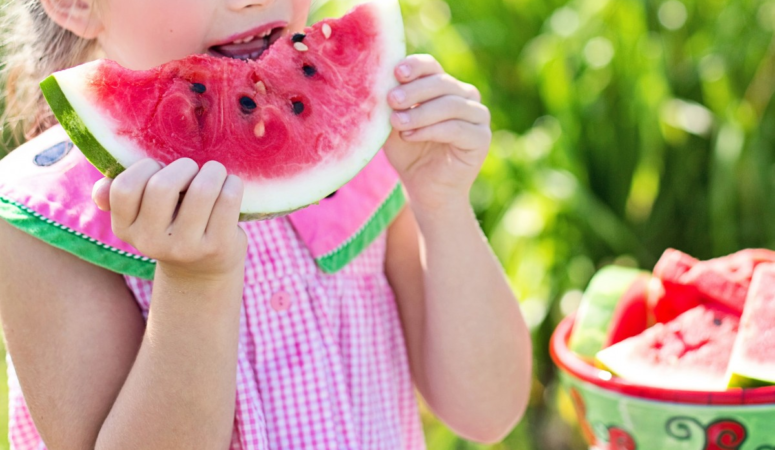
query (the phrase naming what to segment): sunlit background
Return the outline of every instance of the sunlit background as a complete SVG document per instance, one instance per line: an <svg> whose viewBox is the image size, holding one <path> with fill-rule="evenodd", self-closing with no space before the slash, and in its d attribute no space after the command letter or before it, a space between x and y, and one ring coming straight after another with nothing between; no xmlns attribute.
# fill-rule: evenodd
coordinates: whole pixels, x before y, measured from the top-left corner
<svg viewBox="0 0 775 450"><path fill-rule="evenodd" d="M424 413L429 449L584 449L583 443L574 428L572 407L559 389L547 349L548 338L558 321L577 307L582 290L598 266L613 262L650 269L665 247L676 247L703 259L747 247L775 247L775 176L773 144L775 130L770 102L775 86L775 1L749 0L402 0L409 50L434 54L451 74L478 86L492 112L494 137L491 153L472 194L472 202L521 302L534 336L535 368L530 407L525 419L503 443L491 447L467 443ZM318 1L316 16L341 12L345 1ZM0 434L4 435L5 419L0 415Z"/></svg>

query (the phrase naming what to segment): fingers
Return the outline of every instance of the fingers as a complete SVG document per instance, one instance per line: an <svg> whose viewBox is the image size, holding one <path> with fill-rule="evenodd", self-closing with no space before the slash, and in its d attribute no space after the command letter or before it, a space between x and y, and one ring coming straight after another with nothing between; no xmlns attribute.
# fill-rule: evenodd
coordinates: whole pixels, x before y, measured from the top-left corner
<svg viewBox="0 0 775 450"><path fill-rule="evenodd" d="M234 175L229 175L226 179L215 203L205 232L207 236L217 235L222 236L235 226L239 219L241 206L244 190L244 185L240 178Z"/></svg>
<svg viewBox="0 0 775 450"><path fill-rule="evenodd" d="M409 142L418 142L429 141L453 145L463 150L477 150L488 146L491 139L491 131L488 126L474 124L460 120L449 120L415 130L405 132L401 133L402 139Z"/></svg>
<svg viewBox="0 0 775 450"><path fill-rule="evenodd" d="M398 87L392 90L388 98L388 102L391 107L396 110L401 110L408 109L415 105L440 97L447 95L451 95L479 102L481 99L479 92L474 86L464 83L445 73L441 73L428 76Z"/></svg>
<svg viewBox="0 0 775 450"><path fill-rule="evenodd" d="M149 159L144 159L132 165L116 177L110 185L109 198L109 203L111 211L113 232L120 238L125 230L134 223L139 213L145 187L151 177L161 170L162 166L156 161Z"/></svg>
<svg viewBox="0 0 775 450"><path fill-rule="evenodd" d="M444 73L443 69L436 59L429 55L411 55L398 64L395 70L396 79L401 83L407 83L429 75Z"/></svg>
<svg viewBox="0 0 775 450"><path fill-rule="evenodd" d="M109 178L102 178L94 184L92 192L92 199L99 209L103 211L110 211L110 188L113 180Z"/></svg>
<svg viewBox="0 0 775 450"><path fill-rule="evenodd" d="M460 120L476 124L482 124L489 123L490 117L489 110L479 102L452 95L448 95L424 103L416 108L394 112L391 116L391 123L396 130L401 131L413 130L449 120Z"/></svg>
<svg viewBox="0 0 775 450"><path fill-rule="evenodd" d="M180 198L180 194L186 191L199 170L197 163L187 157L175 161L151 176L147 182L140 207L139 213L136 220L139 225L148 229L157 231L167 229L171 223Z"/></svg>
<svg viewBox="0 0 775 450"><path fill-rule="evenodd" d="M192 239L203 236L210 218L210 214L221 192L227 177L226 168L220 163L211 160L203 166L188 187L173 224L174 228Z"/></svg>

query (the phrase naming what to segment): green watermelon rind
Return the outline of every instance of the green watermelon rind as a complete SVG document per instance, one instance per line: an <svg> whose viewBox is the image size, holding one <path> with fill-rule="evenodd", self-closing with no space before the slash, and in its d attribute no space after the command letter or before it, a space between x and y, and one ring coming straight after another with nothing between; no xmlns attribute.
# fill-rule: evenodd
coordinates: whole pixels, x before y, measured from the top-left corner
<svg viewBox="0 0 775 450"><path fill-rule="evenodd" d="M15 201L0 196L0 217L16 228L29 234L55 247L75 255L84 260L98 266L114 272L149 280L153 279L156 266L156 261L142 255L130 253L108 245L56 222Z"/></svg>
<svg viewBox="0 0 775 450"><path fill-rule="evenodd" d="M595 274L583 296L582 302L579 308L569 342L569 347L573 352L582 357L593 360L598 352L602 350L607 337L610 321L620 298L638 277L648 273L642 270L620 266L611 265L603 268Z"/></svg>
<svg viewBox="0 0 775 450"><path fill-rule="evenodd" d="M768 381L750 377L736 373L732 373L729 379L728 387L733 388L754 388L761 387L772 386L775 382Z"/></svg>
<svg viewBox="0 0 775 450"><path fill-rule="evenodd" d="M55 76L51 75L40 83L41 89L55 116L61 125L85 157L102 173L109 178L114 178L125 169L100 143L92 134L74 109L61 88Z"/></svg>

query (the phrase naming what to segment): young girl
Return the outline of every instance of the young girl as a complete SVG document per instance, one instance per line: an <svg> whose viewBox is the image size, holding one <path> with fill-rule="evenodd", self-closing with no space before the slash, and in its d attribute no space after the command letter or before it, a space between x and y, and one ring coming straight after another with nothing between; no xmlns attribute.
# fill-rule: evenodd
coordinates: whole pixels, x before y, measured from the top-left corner
<svg viewBox="0 0 775 450"><path fill-rule="evenodd" d="M380 154L362 173L330 199L287 217L260 222L238 223L242 184L216 161L200 166L185 158L165 166L149 159L137 163L113 180L102 179L47 114L35 86L42 77L99 55L134 69L145 69L192 54L210 52L215 44L270 23L282 23L274 32L291 33L304 27L311 0L10 0L13 43L7 54L8 115L22 118L31 139L0 162L0 312L9 353L11 446L16 449L424 449L415 388L437 416L463 437L482 442L497 442L513 427L525 410L530 384L530 340L516 301L477 224L468 202L469 191L490 145L489 115L475 88L448 75L430 55L407 57L394 71L400 85L389 94L394 131ZM232 56L241 57L238 43L229 46Z"/></svg>

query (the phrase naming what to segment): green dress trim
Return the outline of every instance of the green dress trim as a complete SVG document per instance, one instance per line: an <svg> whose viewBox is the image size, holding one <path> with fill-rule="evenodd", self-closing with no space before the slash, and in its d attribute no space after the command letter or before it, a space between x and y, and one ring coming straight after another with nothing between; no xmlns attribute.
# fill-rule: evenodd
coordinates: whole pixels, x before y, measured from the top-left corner
<svg viewBox="0 0 775 450"><path fill-rule="evenodd" d="M19 203L0 196L0 217L13 226L53 246L73 254L86 261L114 272L150 280L154 275L156 264L154 260L144 256L130 253L108 245L45 217L29 208Z"/></svg>
<svg viewBox="0 0 775 450"><path fill-rule="evenodd" d="M341 269L354 259L380 235L395 218L406 202L400 182L391 192L387 198L363 226L346 241L334 250L317 258L316 261L321 270L327 273L334 273Z"/></svg>
<svg viewBox="0 0 775 450"><path fill-rule="evenodd" d="M17 202L0 196L0 217L13 226L53 246L73 254L86 261L114 272L149 280L153 279L156 263L153 259L137 254L130 253L103 243L86 235L52 220ZM399 183L367 222L344 243L334 250L317 258L316 262L323 272L331 274L340 270L353 260L380 235L394 219L406 202L401 186Z"/></svg>

